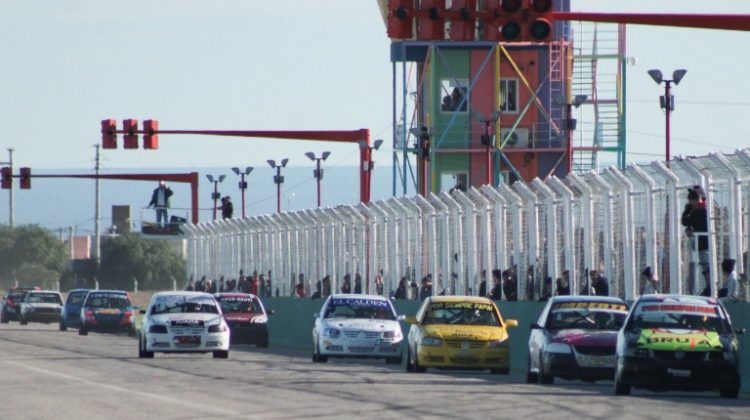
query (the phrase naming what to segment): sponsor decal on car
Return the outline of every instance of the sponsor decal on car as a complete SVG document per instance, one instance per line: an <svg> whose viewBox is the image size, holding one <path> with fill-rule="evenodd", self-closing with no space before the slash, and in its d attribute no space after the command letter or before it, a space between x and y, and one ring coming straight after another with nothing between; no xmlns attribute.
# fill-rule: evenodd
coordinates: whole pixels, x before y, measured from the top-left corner
<svg viewBox="0 0 750 420"><path fill-rule="evenodd" d="M337 306L365 307L376 307L389 308L389 303L384 300L371 299L353 298L336 298L332 300L332 305Z"/></svg>
<svg viewBox="0 0 750 420"><path fill-rule="evenodd" d="M556 304L552 307L552 310L561 309L578 309L576 308L595 309L609 310L616 311L627 312L628 310L626 305L617 303L595 302L564 302Z"/></svg>
<svg viewBox="0 0 750 420"><path fill-rule="evenodd" d="M660 329L643 329L637 343L638 347L656 350L678 350L701 351L707 351L722 348L720 340L719 334L715 332L683 331L679 331Z"/></svg>
<svg viewBox="0 0 750 420"><path fill-rule="evenodd" d="M713 316L718 316L718 307L714 306L697 305L675 304L658 304L656 305L646 305L640 310L643 312L670 312L691 313L695 313Z"/></svg>
<svg viewBox="0 0 750 420"><path fill-rule="evenodd" d="M430 304L430 309L437 309L441 308L450 309L473 309L487 311L492 311L493 309L491 304L483 303L457 302L438 302Z"/></svg>

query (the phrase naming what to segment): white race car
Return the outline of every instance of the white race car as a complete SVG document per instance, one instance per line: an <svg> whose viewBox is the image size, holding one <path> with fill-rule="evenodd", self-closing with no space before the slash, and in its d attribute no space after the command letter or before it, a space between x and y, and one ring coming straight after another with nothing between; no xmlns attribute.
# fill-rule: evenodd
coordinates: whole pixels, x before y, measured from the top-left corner
<svg viewBox="0 0 750 420"><path fill-rule="evenodd" d="M405 316L398 316L389 300L379 295L337 294L329 297L324 303L320 313L316 315L315 325L312 331L313 345L313 362L325 363L329 357L385 358L388 364L401 364L401 344L403 336L399 321L403 320Z"/></svg>
<svg viewBox="0 0 750 420"><path fill-rule="evenodd" d="M214 358L228 358L230 346L230 331L222 316L221 309L215 299L211 294L200 292L160 292L153 295L147 309L141 312L144 316L142 321L139 342L139 358L153 358L154 352L175 353L179 352L200 353L212 352Z"/></svg>

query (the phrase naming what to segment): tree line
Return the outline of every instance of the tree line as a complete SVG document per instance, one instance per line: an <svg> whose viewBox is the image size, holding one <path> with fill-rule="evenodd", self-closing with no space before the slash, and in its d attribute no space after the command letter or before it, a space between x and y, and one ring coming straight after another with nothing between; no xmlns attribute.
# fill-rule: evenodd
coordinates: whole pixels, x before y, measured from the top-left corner
<svg viewBox="0 0 750 420"><path fill-rule="evenodd" d="M145 240L137 232L102 238L100 265L97 269L94 259L78 260L71 264L68 244L62 242L50 231L36 225L25 225L12 228L6 225L0 225L0 287L3 291L17 283L22 286L37 286L47 289L55 289L59 281L61 290L68 290L74 288L93 288L97 280L101 289L110 289L133 290L134 280L138 280L138 287L142 290L158 290L171 289L174 280L181 282L186 276L186 262L173 242L161 240Z"/></svg>

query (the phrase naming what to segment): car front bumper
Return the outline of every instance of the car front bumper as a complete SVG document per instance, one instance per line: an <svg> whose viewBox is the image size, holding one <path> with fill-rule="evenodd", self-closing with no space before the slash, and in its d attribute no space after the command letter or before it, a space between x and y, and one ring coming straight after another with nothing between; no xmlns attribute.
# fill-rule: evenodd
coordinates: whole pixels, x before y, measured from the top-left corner
<svg viewBox="0 0 750 420"><path fill-rule="evenodd" d="M557 353L548 353L544 352L542 359L542 363L544 363L544 373L565 379L576 379L593 381L600 380L609 380L614 379L616 359L614 354L610 355L586 355L571 353L567 354Z"/></svg>
<svg viewBox="0 0 750 420"><path fill-rule="evenodd" d="M716 389L720 387L739 385L740 378L737 366L734 362L723 360L680 361L676 360L660 360L649 358L623 357L618 368L620 375L620 381L625 384L637 387L652 389L690 390L705 390Z"/></svg>
<svg viewBox="0 0 750 420"><path fill-rule="evenodd" d="M419 346L416 355L419 365L423 367L447 368L464 369L510 369L510 350L506 347L490 348L487 343L482 343L482 347L478 348L457 348L444 345L440 346Z"/></svg>
<svg viewBox="0 0 750 420"><path fill-rule="evenodd" d="M319 351L320 355L334 357L350 357L373 358L400 357L401 351L401 340L395 341L383 341L379 339L375 340L360 341L339 339L331 339L323 337L319 343Z"/></svg>
<svg viewBox="0 0 750 420"><path fill-rule="evenodd" d="M229 322L228 326L231 332L231 341L234 343L260 343L268 341L268 331L265 323L249 323Z"/></svg>
<svg viewBox="0 0 750 420"><path fill-rule="evenodd" d="M157 352L200 352L225 351L230 349L230 335L229 331L215 333L205 333L198 335L177 335L170 333L146 333L146 351Z"/></svg>
<svg viewBox="0 0 750 420"><path fill-rule="evenodd" d="M22 315L22 318L26 320L26 322L49 323L55 323L60 322L61 316L59 311L49 312L34 311L32 312L27 312Z"/></svg>

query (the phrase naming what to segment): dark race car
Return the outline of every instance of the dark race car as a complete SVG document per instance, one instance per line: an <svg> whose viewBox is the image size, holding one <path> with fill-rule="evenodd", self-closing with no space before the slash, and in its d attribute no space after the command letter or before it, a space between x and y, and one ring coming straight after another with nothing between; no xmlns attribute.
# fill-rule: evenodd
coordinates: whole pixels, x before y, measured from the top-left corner
<svg viewBox="0 0 750 420"><path fill-rule="evenodd" d="M268 347L269 342L267 324L268 317L273 311L267 313L262 303L258 297L252 294L236 293L219 293L214 295L221 306L224 318L229 327L231 334L231 343L234 344L244 343L257 345L259 347Z"/></svg>
<svg viewBox="0 0 750 420"><path fill-rule="evenodd" d="M718 389L723 398L737 398L740 389L739 352L736 333L744 333L744 329L733 330L730 318L722 303L717 299L698 296L672 295L643 295L635 302L622 329L619 333L617 344L617 360L614 390L615 395L629 395L633 386L654 390L692 390L701 391Z"/></svg>
<svg viewBox="0 0 750 420"><path fill-rule="evenodd" d="M73 328L80 328L81 324L81 310L84 300L91 289L76 289L69 291L63 309L62 317L60 321L60 330L65 331L68 327Z"/></svg>
<svg viewBox="0 0 750 420"><path fill-rule="evenodd" d="M108 290L93 290L88 293L82 306L80 315L81 319L81 325L79 329L79 335L87 335L89 331L114 333L123 332L127 332L131 336L135 336L134 308L132 306L128 293L124 291Z"/></svg>
<svg viewBox="0 0 750 420"><path fill-rule="evenodd" d="M21 305L27 293L28 292L39 288L21 287L16 287L8 290L8 291L4 298L0 303L0 323L7 323L10 321L16 321L20 320L21 309Z"/></svg>
<svg viewBox="0 0 750 420"><path fill-rule="evenodd" d="M587 296L558 296L549 300L541 314L537 323L531 325L527 374L527 383L538 382L544 384L554 383L554 376L569 380L575 379L588 381L609 380L614 379L615 363L615 351L618 331L622 326L627 315L628 305L621 299L609 297Z"/></svg>

